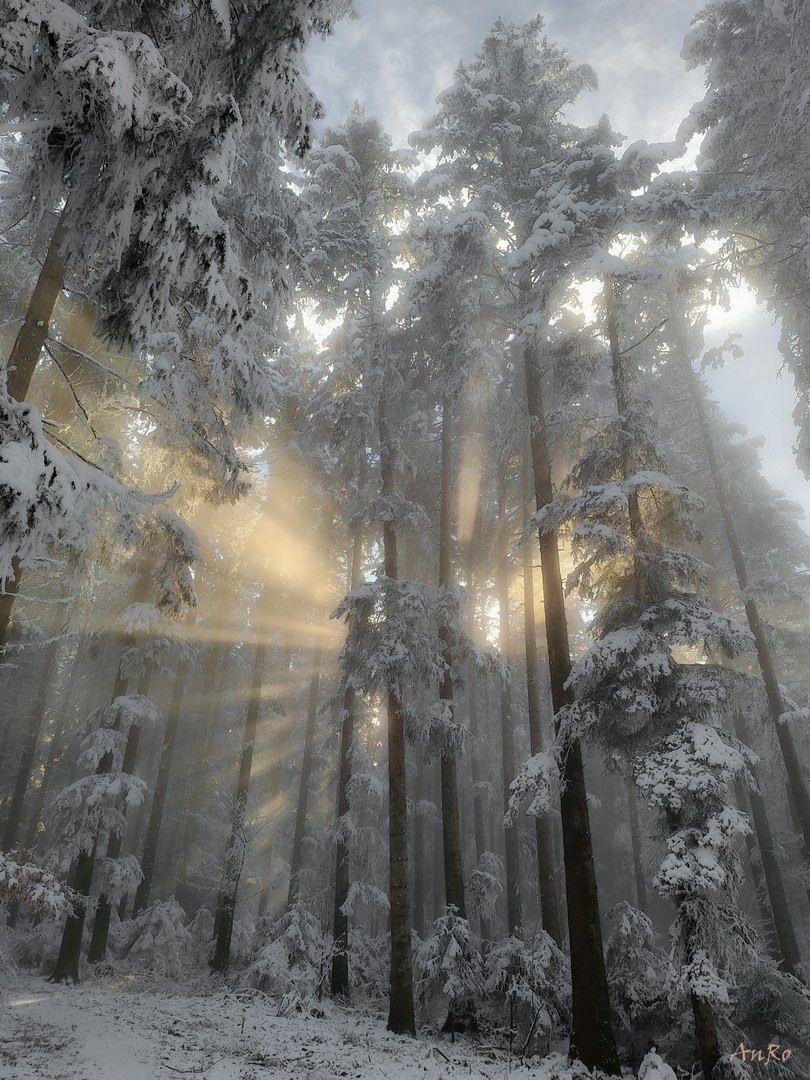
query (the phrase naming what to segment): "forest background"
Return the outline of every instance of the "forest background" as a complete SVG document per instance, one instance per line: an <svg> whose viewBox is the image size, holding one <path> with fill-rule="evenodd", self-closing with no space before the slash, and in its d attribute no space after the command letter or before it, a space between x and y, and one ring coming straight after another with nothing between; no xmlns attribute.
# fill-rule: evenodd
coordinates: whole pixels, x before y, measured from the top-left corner
<svg viewBox="0 0 810 1080"><path fill-rule="evenodd" d="M780 322L782 358L795 380L796 459L808 466L806 133L808 25L801 6L755 0L711 4L690 30L683 56L706 78L707 94L665 142L624 144L605 117L582 120L596 76L543 37L543 20L496 24L401 151L362 105L311 134L319 107L304 78L304 48L348 11L345 4L74 5L18 1L0 21L3 99L2 288L8 384L1 419L3 705L4 951L62 981L109 961L210 971L277 995L293 1013L324 992L386 1002L392 1031L472 1027L540 1054L561 1043L588 1069L659 1068L646 1052L655 1043L680 1070L744 1071L722 1048L790 1028L798 1044L809 1028L805 974L810 803L805 778L807 541L798 507L763 475L756 448L712 403L703 375L741 357L735 335L707 341L709 319L745 281Z"/></svg>

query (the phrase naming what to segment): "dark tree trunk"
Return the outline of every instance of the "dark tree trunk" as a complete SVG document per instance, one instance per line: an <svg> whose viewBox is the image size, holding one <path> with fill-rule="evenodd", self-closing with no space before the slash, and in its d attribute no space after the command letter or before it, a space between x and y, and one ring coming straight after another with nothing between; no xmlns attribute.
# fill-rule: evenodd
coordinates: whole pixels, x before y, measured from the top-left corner
<svg viewBox="0 0 810 1080"><path fill-rule="evenodd" d="M199 828L199 812L202 806L205 790L205 767L211 752L215 722L221 711L221 691L227 666L228 649L226 643L218 636L211 655L205 667L200 723L200 736L197 742L182 830L182 839L180 843L181 859L178 867L175 893L177 901L186 913L190 915L189 909L191 894L188 880L191 866L191 856ZM224 631L224 605L219 608L214 624L214 632L218 634Z"/></svg>
<svg viewBox="0 0 810 1080"><path fill-rule="evenodd" d="M49 981L54 982L79 981L79 964L86 911L95 865L96 847L94 843L91 852L81 854L76 861L72 884L76 894L72 908L65 925L56 964Z"/></svg>
<svg viewBox="0 0 810 1080"><path fill-rule="evenodd" d="M483 800L481 788L481 754L477 674L474 664L469 665L468 681L470 736L471 740L470 765L472 784L473 822L477 864L483 853L488 850L485 836ZM482 949L486 950L488 944L493 938L492 928L488 919L480 918ZM466 577L467 587L472 597L473 593L472 553L470 544L467 549L466 566ZM473 605L471 604L468 613L468 637L475 639L475 622Z"/></svg>
<svg viewBox="0 0 810 1080"><path fill-rule="evenodd" d="M395 1033L415 1035L415 1025L412 982L411 925L408 885L407 814L405 737L402 704L393 688L389 688L387 696L389 801L389 886L391 945L390 1002L387 1028ZM378 411L381 477L381 492L385 499L394 496L393 462L387 411L386 392L384 386L380 393ZM383 526L384 573L389 582L395 582L398 576L396 532L387 520Z"/></svg>
<svg viewBox="0 0 810 1080"><path fill-rule="evenodd" d="M630 829L632 853L637 902L637 906L642 912L648 913L648 901L645 876L643 868L641 831L634 783L631 778L627 784L629 823Z"/></svg>
<svg viewBox="0 0 810 1080"><path fill-rule="evenodd" d="M413 925L419 935L425 937L426 910L425 881L427 860L425 856L427 836L425 827L424 816L419 810L420 802L425 798L424 765L418 755L416 767L416 781L414 797L415 810L414 817L413 864L414 893L413 916Z"/></svg>
<svg viewBox="0 0 810 1080"><path fill-rule="evenodd" d="M184 693L190 667L190 660L185 660L180 663L176 674L155 787L141 859L142 878L136 891L132 915L133 918L149 906L154 876L158 848L174 752Z"/></svg>
<svg viewBox="0 0 810 1080"><path fill-rule="evenodd" d="M526 543L523 550L524 590L524 616L528 712L531 754L535 755L543 751L542 713L540 691L540 669L537 651L533 562L533 546ZM551 815L547 814L535 819L535 827L538 861L539 894L542 926L558 946L562 946L562 933L556 888ZM524 465L524 526L528 518L528 509L532 493L530 455Z"/></svg>
<svg viewBox="0 0 810 1080"><path fill-rule="evenodd" d="M498 525L497 584L499 607L499 646L503 661L508 664L511 650L509 619L509 596L508 529L506 500L506 463L502 459L498 468ZM507 926L509 936L514 934L522 927L518 826L514 824L505 830L505 851ZM504 682L500 696L503 800L504 814L509 811L510 785L516 774L511 694L508 682Z"/></svg>
<svg viewBox="0 0 810 1080"><path fill-rule="evenodd" d="M268 639L265 619L260 616L257 622L257 641L238 778L233 807L231 831L222 868L222 884L219 892L215 921L215 948L211 963L212 972L225 973L228 968L238 888L244 860L244 831L246 807L250 785L253 753L262 694L263 677L268 650Z"/></svg>
<svg viewBox="0 0 810 1080"><path fill-rule="evenodd" d="M690 996L704 1080L717 1080L715 1070L720 1061L720 1053L719 1042L712 1008L710 1004L698 998L693 992Z"/></svg>
<svg viewBox="0 0 810 1080"><path fill-rule="evenodd" d="M585 782L581 750L578 740L571 740L564 749L563 786L560 802L572 979L572 1031L569 1053L591 1069L598 1068L609 1075L621 1074L611 1020ZM571 665L557 535L541 530L539 537L551 695L555 715L574 699L566 685ZM524 353L536 505L539 510L554 498L539 361L535 344L529 344Z"/></svg>
<svg viewBox="0 0 810 1080"><path fill-rule="evenodd" d="M7 389L10 396L20 402L25 401L42 348L47 338L53 312L64 284L65 266L60 254L68 222L66 206L57 224L22 325L17 335L7 363ZM22 569L16 557L12 560L14 578L0 583L0 649L5 645L8 628L22 577Z"/></svg>
<svg viewBox="0 0 810 1080"><path fill-rule="evenodd" d="M333 912L333 937L334 947L331 970L330 990L332 995L348 998L350 990L348 955L348 916L343 909L348 901L350 882L350 850L341 838L336 841L334 905ZM348 792L352 771L352 748L354 736L356 693L354 687L348 687L344 694L339 763L338 768L338 784L336 813L338 820L343 820L350 810ZM350 589L356 588L359 583L362 554L362 537L359 531L354 534L351 558ZM364 470L361 464L359 486L363 488Z"/></svg>
<svg viewBox="0 0 810 1080"><path fill-rule="evenodd" d="M466 918L458 793L456 752L451 746L443 749L440 761L440 777L445 896L445 903L455 907L460 918ZM452 538L452 513L451 502L453 495L452 429L451 406L446 393L442 400L441 502L439 540L439 586L444 587L453 585L453 575L451 554ZM440 700L445 701L453 714L453 682L449 665L440 688ZM446 628L441 627L440 634L448 664L449 660L450 634Z"/></svg>
<svg viewBox="0 0 810 1080"><path fill-rule="evenodd" d="M294 833L287 904L288 909L300 900L300 878L303 861L303 842L305 832L309 790L318 706L322 647L318 646L313 651L312 672L309 692L307 720Z"/></svg>
<svg viewBox="0 0 810 1080"><path fill-rule="evenodd" d="M748 857L748 869L753 893L759 912L761 925L772 958L778 962L782 959L774 918L767 896L767 887L760 862L759 847L755 838L756 824L754 824L754 834L748 833L745 838L746 849ZM737 807L747 813L750 821L754 820L747 789L739 780L734 782L734 794Z"/></svg>

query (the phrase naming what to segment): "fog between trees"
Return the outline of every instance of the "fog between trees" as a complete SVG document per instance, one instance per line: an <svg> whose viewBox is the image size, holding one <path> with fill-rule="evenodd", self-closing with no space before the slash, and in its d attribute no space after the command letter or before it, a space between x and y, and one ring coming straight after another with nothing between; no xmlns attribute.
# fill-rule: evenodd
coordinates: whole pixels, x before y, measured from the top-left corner
<svg viewBox="0 0 810 1080"><path fill-rule="evenodd" d="M2 851L3 956L62 982L134 965L185 981L191 972L266 991L290 1015L328 993L386 1013L392 1032L461 1031L529 1056L568 1046L571 1068L670 1076L652 1046L682 1075L749 1075L734 1051L790 1034L792 1055L772 1071L800 1077L808 1030L810 802L806 780L808 539L799 508L763 473L756 443L726 421L703 379L707 368L736 361L737 340L706 348L707 314L742 277L781 319L783 355L796 381L797 461L807 470L807 221L803 193L808 26L800 5L718 0L699 16L683 46L687 62L706 68L707 93L668 145L622 144L606 117L579 128L564 113L596 76L544 38L541 18L517 28L499 20L403 150L359 104L312 145L309 126L317 107L299 67L309 35L328 32L347 4L17 5L0 19L4 114L0 273L7 386L0 401ZM695 132L704 136L696 170L672 167Z"/></svg>

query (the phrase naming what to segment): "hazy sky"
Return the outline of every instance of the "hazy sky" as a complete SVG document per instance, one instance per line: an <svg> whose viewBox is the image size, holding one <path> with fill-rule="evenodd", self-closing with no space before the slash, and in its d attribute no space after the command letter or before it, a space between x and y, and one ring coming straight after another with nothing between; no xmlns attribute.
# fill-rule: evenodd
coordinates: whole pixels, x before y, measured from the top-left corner
<svg viewBox="0 0 810 1080"><path fill-rule="evenodd" d="M679 53L691 20L701 5L698 0L550 0L540 8L529 0L505 0L494 4L478 0L354 0L360 18L341 22L330 40L313 43L306 56L310 83L326 106L329 123L340 124L356 99L381 121L397 146L407 145L407 135L435 111L435 96L450 83L459 60L471 61L483 36L499 15L507 22L521 24L542 13L548 38L567 49L574 63L589 63L597 72L600 89L585 95L570 116L582 125L594 122L606 112L615 128L630 140L670 141L680 122L703 93L702 71L687 72ZM791 420L793 388L790 375L775 379L781 362L777 349L778 333L767 314L759 314L741 298L730 315L722 315L712 345L732 329L743 332L744 360L711 377L713 386L729 418L747 424L750 434L766 436L763 459L769 480L795 500L810 508L810 486L794 466L791 448L795 436Z"/></svg>

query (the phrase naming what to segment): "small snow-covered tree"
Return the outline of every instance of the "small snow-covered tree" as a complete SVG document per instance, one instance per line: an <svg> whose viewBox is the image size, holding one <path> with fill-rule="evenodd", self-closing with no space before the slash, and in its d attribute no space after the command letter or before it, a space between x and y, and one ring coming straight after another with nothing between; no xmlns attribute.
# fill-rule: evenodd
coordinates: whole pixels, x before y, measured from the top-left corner
<svg viewBox="0 0 810 1080"><path fill-rule="evenodd" d="M126 826L124 807L141 805L146 786L144 781L123 769L126 744L131 731L160 721L160 713L151 701L142 695L117 696L110 705L93 711L86 723L88 733L83 741L79 763L89 772L59 793L48 807L55 834L51 856L63 873L75 862L76 870L73 879L76 897L64 931L58 959L52 975L54 981L78 981L81 942L99 840L105 837L120 837ZM106 889L126 891L140 880L140 869L135 859L108 865L104 876Z"/></svg>
<svg viewBox="0 0 810 1080"><path fill-rule="evenodd" d="M643 912L623 900L606 914L614 924L606 943L606 964L616 1033L628 1051L631 1066L635 1066L650 1041L660 1046L674 1024L674 1015L670 1003L676 975L671 963L659 940L651 919Z"/></svg>
<svg viewBox="0 0 810 1080"><path fill-rule="evenodd" d="M454 1037L455 1030L462 1030L474 1019L483 986L483 961L473 942L469 923L466 918L460 918L452 907L448 907L447 914L435 921L426 938L415 951L414 965L416 998L422 1023L431 1022Z"/></svg>
<svg viewBox="0 0 810 1080"><path fill-rule="evenodd" d="M506 1019L505 1025L510 1048L514 1046L513 1040L517 1035L521 1056L526 1054L533 1039L544 1040L547 1051L550 1039L559 1036L571 1027L570 963L546 932L539 930L530 940L517 934L492 945L485 958L485 989Z"/></svg>

